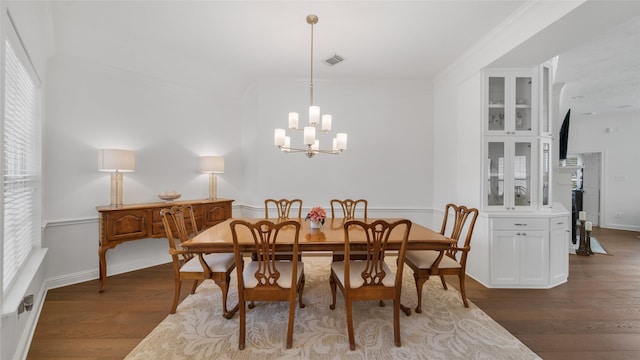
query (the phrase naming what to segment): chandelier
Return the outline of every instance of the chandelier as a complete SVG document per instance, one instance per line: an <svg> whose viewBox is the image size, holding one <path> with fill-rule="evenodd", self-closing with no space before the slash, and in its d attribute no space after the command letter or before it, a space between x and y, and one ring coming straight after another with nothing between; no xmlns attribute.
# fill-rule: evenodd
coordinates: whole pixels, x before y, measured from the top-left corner
<svg viewBox="0 0 640 360"><path fill-rule="evenodd" d="M299 126L299 114L296 112L289 112L288 127L293 132L303 130L303 141L306 148L296 148L291 146L291 137L286 135L285 129L279 128L274 131L274 143L277 148L286 153L301 152L310 158L319 153L326 154L339 154L345 150L347 146L347 133L337 133L333 140L331 149L320 149L319 141L316 137L316 130L325 133L331 131L332 121L332 116L328 114L320 115L320 110L319 106L315 106L313 100L313 27L318 21L318 16L311 14L306 17L306 22L311 25L311 46L310 89L309 124L301 129Z"/></svg>

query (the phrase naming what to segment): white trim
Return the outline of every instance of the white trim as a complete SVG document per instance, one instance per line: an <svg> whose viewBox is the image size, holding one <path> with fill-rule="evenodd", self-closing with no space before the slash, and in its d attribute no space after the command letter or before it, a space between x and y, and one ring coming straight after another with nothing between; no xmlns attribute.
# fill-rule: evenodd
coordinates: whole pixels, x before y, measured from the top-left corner
<svg viewBox="0 0 640 360"><path fill-rule="evenodd" d="M35 300L32 311L36 310L29 319L23 332L14 354L14 359L27 359L28 352L37 326L37 324L45 301L47 290L44 282L38 291L38 295L34 294L34 298Z"/></svg>
<svg viewBox="0 0 640 360"><path fill-rule="evenodd" d="M80 218L76 219L62 220L46 221L42 223L41 228L43 231L47 228L59 227L79 225L95 223L99 222L99 218L96 217L92 218Z"/></svg>
<svg viewBox="0 0 640 360"><path fill-rule="evenodd" d="M139 259L141 261L135 261L122 264L112 265L109 266L107 276L111 276L139 270L146 268L164 264L171 262L168 252L164 254L150 258ZM99 278L99 270L90 270L88 271L78 272L64 275L53 278L49 278L45 280L47 290L76 284L87 281L95 280ZM98 291L98 286L96 286L96 291Z"/></svg>
<svg viewBox="0 0 640 360"><path fill-rule="evenodd" d="M20 272L12 286L7 289L2 304L2 318L18 313L17 312L18 307L27 292L28 288L32 283L35 276L40 269L43 263L48 249L44 248L34 248L25 263L23 268Z"/></svg>

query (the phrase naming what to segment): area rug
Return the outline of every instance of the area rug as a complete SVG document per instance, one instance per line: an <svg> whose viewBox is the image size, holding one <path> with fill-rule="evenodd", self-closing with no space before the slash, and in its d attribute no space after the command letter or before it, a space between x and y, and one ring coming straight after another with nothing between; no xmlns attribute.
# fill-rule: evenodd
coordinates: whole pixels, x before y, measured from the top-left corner
<svg viewBox="0 0 640 360"><path fill-rule="evenodd" d="M591 250L595 253L600 254L604 254L608 255L607 251L604 249L595 237L591 237L590 240L590 244ZM571 241L569 244L569 253L572 254L576 254L576 251L579 247L579 238L574 245Z"/></svg>
<svg viewBox="0 0 640 360"><path fill-rule="evenodd" d="M439 278L433 278L426 283L423 290L423 313L412 312L409 317L401 313L401 347L393 346L393 310L391 300L383 308L373 301L355 303L353 309L356 350L349 351L344 300L339 291L335 310L330 310L331 293L328 281L331 257L303 257L306 280L303 297L306 307L302 309L297 308L292 349L285 349L288 307L286 302L275 303L257 302L255 308L247 310L247 327L246 348L238 351L238 336L239 326L238 313L230 320L222 318L220 289L211 281L204 282L193 295L188 296L179 306L176 313L167 317L127 356L127 360L144 359L393 359L540 359L537 355L472 303L468 309L463 306L459 293L453 287L443 290ZM415 308L417 300L411 269L404 267L402 304ZM233 306L237 301L237 287L234 274L228 300ZM392 268L396 258L386 258Z"/></svg>

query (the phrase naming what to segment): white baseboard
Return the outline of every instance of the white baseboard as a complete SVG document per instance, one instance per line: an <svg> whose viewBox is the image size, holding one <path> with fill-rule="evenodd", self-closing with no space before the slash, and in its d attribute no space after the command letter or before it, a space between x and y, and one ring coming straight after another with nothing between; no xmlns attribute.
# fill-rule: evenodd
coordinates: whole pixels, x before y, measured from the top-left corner
<svg viewBox="0 0 640 360"><path fill-rule="evenodd" d="M99 278L99 270L90 270L65 275L54 278L50 278L46 280L46 287L48 290L71 285L87 281L95 280ZM154 258L139 259L142 261L138 261L121 264L109 265L107 276L111 276L138 270L150 267L168 263L166 255Z"/></svg>

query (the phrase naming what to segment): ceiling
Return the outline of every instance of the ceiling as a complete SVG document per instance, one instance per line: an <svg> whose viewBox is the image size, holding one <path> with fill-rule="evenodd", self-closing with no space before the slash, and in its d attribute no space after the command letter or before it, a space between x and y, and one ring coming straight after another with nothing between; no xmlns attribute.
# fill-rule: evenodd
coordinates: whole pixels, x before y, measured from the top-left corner
<svg viewBox="0 0 640 360"><path fill-rule="evenodd" d="M587 42L560 54L556 81L567 84L563 91L564 107L572 109L572 118L590 116L608 117L615 113L640 111L640 15L603 32Z"/></svg>
<svg viewBox="0 0 640 360"><path fill-rule="evenodd" d="M50 3L52 50L56 56L89 62L235 96L240 96L251 82L266 78L308 79L310 68L310 27L305 20L306 15L313 13L320 17L314 29L314 79L432 79L527 1L512 0L400 1L175 1L54 1ZM603 16L602 6L612 9L611 2L589 1L601 7L580 6L585 9L567 20L497 61L496 65L509 65L517 59L519 64L527 63L522 59L543 61L561 53L556 80L567 83L566 93L576 98L572 104L578 113L640 109L640 6L618 10L618 17ZM558 35L559 26L576 30L575 22L582 23L582 32L566 39ZM322 61L336 54L346 60L334 66L325 65ZM612 29L610 25L622 24Z"/></svg>

